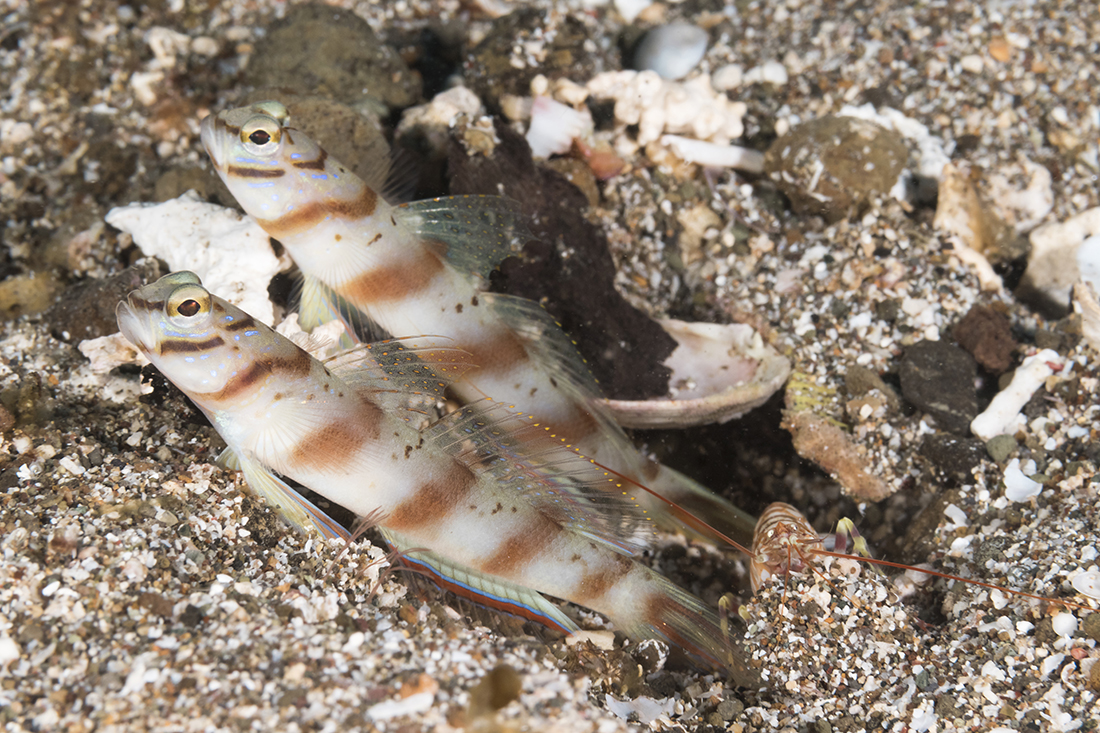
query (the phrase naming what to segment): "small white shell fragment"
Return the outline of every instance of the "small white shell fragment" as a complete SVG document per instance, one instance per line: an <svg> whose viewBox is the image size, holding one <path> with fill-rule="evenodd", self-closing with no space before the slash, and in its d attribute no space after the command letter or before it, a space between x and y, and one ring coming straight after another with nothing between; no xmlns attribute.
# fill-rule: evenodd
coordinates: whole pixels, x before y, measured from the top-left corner
<svg viewBox="0 0 1100 733"><path fill-rule="evenodd" d="M205 287L269 326L274 320L274 308L268 296L268 286L273 276L283 269L283 263L274 254L269 237L253 219L234 210L203 202L193 189L173 200L155 204L138 203L112 209L106 216L107 223L131 235L145 255L162 258L173 271L190 270L200 277Z"/></svg>
<svg viewBox="0 0 1100 733"><path fill-rule="evenodd" d="M968 525L968 520L964 511L952 502L944 510L945 516L953 522L953 527L964 527Z"/></svg>
<svg viewBox="0 0 1100 733"><path fill-rule="evenodd" d="M1002 434L1014 432L1020 415L1020 411L1031 397L1055 371L1053 367L1061 367L1065 363L1063 358L1053 350L1045 349L1025 359L1022 365L1017 369L1009 386L996 395L987 409L972 421L970 427L974 435L985 441Z"/></svg>
<svg viewBox="0 0 1100 733"><path fill-rule="evenodd" d="M675 22L655 27L648 31L639 43L635 52L634 67L640 71L648 70L655 71L663 78L673 80L680 79L688 75L698 64L705 54L709 37L702 28L688 23Z"/></svg>
<svg viewBox="0 0 1100 733"><path fill-rule="evenodd" d="M1039 225L1054 207L1054 195L1052 173L1044 166L1035 163L1021 156L1017 165L1009 166L991 174L988 180L989 186L988 197L1000 216L1005 222L1013 225L1016 232L1022 234L1029 232ZM1021 189L1013 180L1021 176L1027 179L1027 185Z"/></svg>
<svg viewBox="0 0 1100 733"><path fill-rule="evenodd" d="M984 63L981 56L974 54L969 54L961 58L959 62L962 69L973 74L980 74L984 69Z"/></svg>
<svg viewBox="0 0 1100 733"><path fill-rule="evenodd" d="M1035 229L1030 233L1029 238L1032 248L1021 285L1041 291L1059 303L1068 303L1072 286L1081 279L1078 257L1079 249L1086 240L1100 234L1100 207L1093 207L1062 222L1046 224Z"/></svg>
<svg viewBox="0 0 1100 733"><path fill-rule="evenodd" d="M668 698L656 699L644 696L640 696L634 699L619 700L606 693L605 702L608 710L624 720L635 720L643 726L648 726L662 715L671 715L675 710L675 698Z"/></svg>
<svg viewBox="0 0 1100 733"><path fill-rule="evenodd" d="M90 362L90 370L96 374L104 374L123 364L147 364L148 360L119 332L105 336L81 341L77 347Z"/></svg>
<svg viewBox="0 0 1100 733"><path fill-rule="evenodd" d="M744 73L743 82L745 84L765 83L777 86L785 86L789 80L789 76L785 67L781 62L772 60L767 62Z"/></svg>
<svg viewBox="0 0 1100 733"><path fill-rule="evenodd" d="M1078 621L1075 615L1070 613L1063 612L1055 615L1052 620L1052 628L1054 632L1060 636L1067 637L1071 637L1076 633L1078 626Z"/></svg>
<svg viewBox="0 0 1100 733"><path fill-rule="evenodd" d="M996 663L991 660L986 662L981 669L981 676L999 681L1003 681L1007 678L1005 674Z"/></svg>
<svg viewBox="0 0 1100 733"><path fill-rule="evenodd" d="M154 56L154 65L160 68L173 68L176 64L177 56L186 55L193 40L187 35L166 27L156 26L149 29L145 34L144 39Z"/></svg>
<svg viewBox="0 0 1100 733"><path fill-rule="evenodd" d="M762 173L764 166L764 156L762 152L734 145L722 145L675 135L662 135L660 142L671 149L678 157L685 161L715 168L732 168L754 173Z"/></svg>
<svg viewBox="0 0 1100 733"><path fill-rule="evenodd" d="M19 659L21 655L21 650L18 644L5 633L0 638L0 666L5 666Z"/></svg>
<svg viewBox="0 0 1100 733"><path fill-rule="evenodd" d="M190 49L193 53L210 58L216 55L220 50L218 42L215 39L208 36L199 36L191 40Z"/></svg>
<svg viewBox="0 0 1100 733"><path fill-rule="evenodd" d="M431 137L447 138L448 131L462 115L472 121L481 116L483 111L480 99L474 92L463 86L456 86L439 93L428 103L405 109L395 135L402 136L406 131L414 129L421 130ZM437 145L442 148L441 140Z"/></svg>
<svg viewBox="0 0 1100 733"><path fill-rule="evenodd" d="M1013 502L1023 502L1039 495L1042 489L1042 485L1026 476L1020 468L1018 459L1013 458L1005 468L1004 475L1005 489L1005 496Z"/></svg>
<svg viewBox="0 0 1100 733"><path fill-rule="evenodd" d="M1052 672L1059 668L1065 659L1065 655L1059 653L1057 654L1053 654L1043 659L1040 665L1040 670L1043 680Z"/></svg>
<svg viewBox="0 0 1100 733"><path fill-rule="evenodd" d="M742 66L735 64L728 64L714 71L711 77L711 83L715 90L724 92L742 86L744 72Z"/></svg>
<svg viewBox="0 0 1100 733"><path fill-rule="evenodd" d="M627 23L633 22L641 12L652 4L652 0L614 0L614 4L619 13Z"/></svg>
<svg viewBox="0 0 1100 733"><path fill-rule="evenodd" d="M534 98L531 110L531 122L526 135L533 157L546 159L551 155L568 152L575 138L580 137L592 129L592 119L587 110L579 111L543 95Z"/></svg>
<svg viewBox="0 0 1100 733"><path fill-rule="evenodd" d="M614 633L610 631L592 630L579 630L566 637L566 643L568 647L586 641L591 643L598 648L604 650L610 650L614 649Z"/></svg>
<svg viewBox="0 0 1100 733"><path fill-rule="evenodd" d="M1071 584L1076 591L1094 600L1100 600L1100 570L1093 569L1076 574L1071 580Z"/></svg>

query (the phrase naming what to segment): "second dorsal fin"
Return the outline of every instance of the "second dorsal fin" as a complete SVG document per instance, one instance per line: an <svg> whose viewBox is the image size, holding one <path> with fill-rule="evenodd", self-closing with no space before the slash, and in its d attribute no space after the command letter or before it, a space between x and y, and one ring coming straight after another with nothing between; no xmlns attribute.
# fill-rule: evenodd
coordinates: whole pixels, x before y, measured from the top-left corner
<svg viewBox="0 0 1100 733"><path fill-rule="evenodd" d="M448 345L449 339L436 336L424 336L389 340L357 345L328 359L324 363L329 370L362 395L384 409L401 414L403 410L411 413L404 418L408 421L418 420L443 398L447 387L475 365L468 353Z"/></svg>
<svg viewBox="0 0 1100 733"><path fill-rule="evenodd" d="M410 228L451 265L464 274L473 274L485 279L508 256L517 253L532 236L524 221L525 217L518 203L510 199L497 196L468 195L429 199L402 205L399 210Z"/></svg>

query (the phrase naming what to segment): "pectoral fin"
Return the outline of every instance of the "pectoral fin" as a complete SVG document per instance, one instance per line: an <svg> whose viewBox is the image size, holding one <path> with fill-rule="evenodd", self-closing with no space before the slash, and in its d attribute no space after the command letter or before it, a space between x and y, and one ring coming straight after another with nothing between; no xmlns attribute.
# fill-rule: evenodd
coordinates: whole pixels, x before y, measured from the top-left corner
<svg viewBox="0 0 1100 733"><path fill-rule="evenodd" d="M281 479L257 462L243 457L227 449L218 460L226 459L226 466L235 461L244 475L247 482L254 492L261 497L291 525L304 532L317 531L322 537L349 540L350 536L349 532L319 508L305 498Z"/></svg>

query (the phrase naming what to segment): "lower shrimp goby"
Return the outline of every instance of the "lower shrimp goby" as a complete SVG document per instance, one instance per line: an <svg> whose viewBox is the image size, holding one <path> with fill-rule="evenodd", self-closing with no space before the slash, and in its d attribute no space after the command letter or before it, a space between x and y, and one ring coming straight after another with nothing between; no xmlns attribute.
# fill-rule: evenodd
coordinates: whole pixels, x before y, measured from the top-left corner
<svg viewBox="0 0 1100 733"><path fill-rule="evenodd" d="M528 412L583 454L671 501L645 495L639 498L652 517L667 530L684 530L685 515L671 507L682 507L747 545L756 520L696 481L641 454L598 400L601 392L570 339L536 302L483 292L478 284L527 238L522 215L516 203L496 196L457 196L394 206L383 197L388 158L373 160L371 181L359 178L298 129L290 127L286 107L271 100L209 116L202 122L202 140L215 168L243 209L283 246L304 275L300 314L305 329L336 317L352 324L365 318L394 336L428 333L441 334L472 355L477 366L453 386L453 392L467 404L487 396ZM688 525L688 532L714 540L716 535Z"/></svg>
<svg viewBox="0 0 1100 733"><path fill-rule="evenodd" d="M737 684L756 685L757 675L744 662L738 644L722 631L716 614L698 599L630 557L647 539L648 523L631 499L633 487L547 436L526 417L488 400L468 405L424 427L423 403L436 400L451 378L470 366L465 353L416 338L357 347L323 363L206 289L192 272L177 272L132 292L116 309L121 332L204 412L223 438L250 486L301 528L314 528L329 537L348 537L347 531L294 491L284 479L295 481L360 516L375 515L386 540L436 577L444 587L480 602L572 633L578 626L542 594L564 599L605 614L630 637L664 639L710 667L727 670Z"/></svg>

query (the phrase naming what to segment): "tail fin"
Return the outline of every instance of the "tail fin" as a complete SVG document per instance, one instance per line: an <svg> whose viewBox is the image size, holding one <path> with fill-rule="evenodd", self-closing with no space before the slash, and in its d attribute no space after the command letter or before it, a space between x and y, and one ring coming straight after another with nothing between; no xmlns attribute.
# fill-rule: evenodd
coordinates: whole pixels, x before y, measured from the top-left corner
<svg viewBox="0 0 1100 733"><path fill-rule="evenodd" d="M661 639L685 651L698 663L704 666L727 672L736 684L742 687L755 689L762 686L759 673L749 665L746 653L738 640L721 626L716 613L695 596L677 587L655 572L649 572L648 592L641 601L643 605L633 623L623 624L612 617L623 631L633 639L656 638Z"/></svg>

